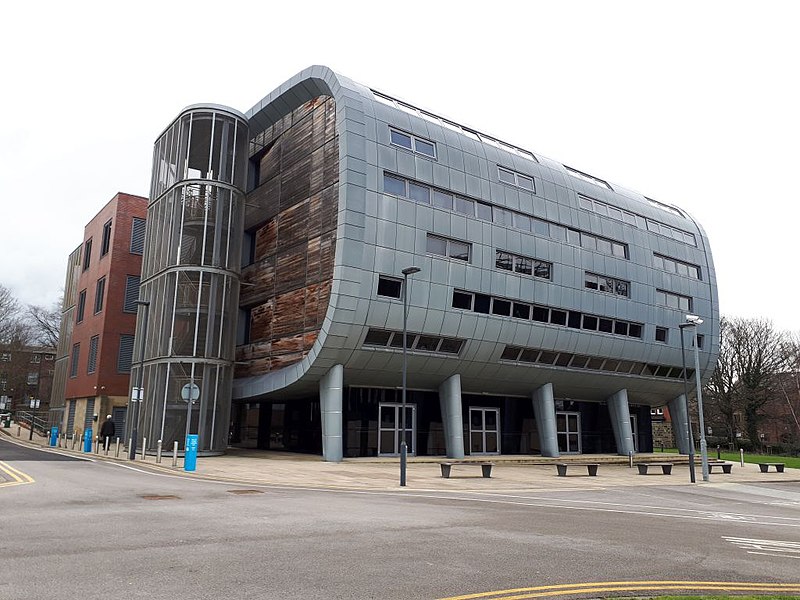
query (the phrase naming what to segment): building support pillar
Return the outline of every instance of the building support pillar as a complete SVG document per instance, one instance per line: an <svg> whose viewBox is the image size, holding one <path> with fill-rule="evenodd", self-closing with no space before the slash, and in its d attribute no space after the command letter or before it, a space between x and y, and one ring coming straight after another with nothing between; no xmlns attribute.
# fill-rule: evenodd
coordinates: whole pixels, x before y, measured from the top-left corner
<svg viewBox="0 0 800 600"><path fill-rule="evenodd" d="M460 459L465 457L463 434L462 401L461 394L461 383L460 374L455 374L447 379L440 385L438 390L445 440L447 458Z"/></svg>
<svg viewBox="0 0 800 600"><path fill-rule="evenodd" d="M532 395L532 399L541 449L541 455L547 457L559 457L555 411L555 404L552 383L547 383L534 391Z"/></svg>
<svg viewBox="0 0 800 600"><path fill-rule="evenodd" d="M680 454L688 455L690 450L689 421L686 408L686 401L685 397L682 393L681 395L669 401L668 405L673 433Z"/></svg>
<svg viewBox="0 0 800 600"><path fill-rule="evenodd" d="M340 363L332 367L321 379L319 384L321 419L323 456L323 460L330 462L341 462L343 458L343 367Z"/></svg>
<svg viewBox="0 0 800 600"><path fill-rule="evenodd" d="M607 399L607 403L617 448L617 454L627 456L634 451L632 432L627 392L627 389L621 389Z"/></svg>

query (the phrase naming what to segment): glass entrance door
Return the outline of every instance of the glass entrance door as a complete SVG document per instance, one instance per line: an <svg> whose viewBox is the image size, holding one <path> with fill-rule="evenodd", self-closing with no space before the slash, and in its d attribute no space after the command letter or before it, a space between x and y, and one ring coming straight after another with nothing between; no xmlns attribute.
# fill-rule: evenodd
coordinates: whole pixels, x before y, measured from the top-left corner
<svg viewBox="0 0 800 600"><path fill-rule="evenodd" d="M580 431L580 414L569 412L556 412L557 435L559 452L568 454L581 452Z"/></svg>
<svg viewBox="0 0 800 600"><path fill-rule="evenodd" d="M402 403L380 403L379 408L378 456L396 456L400 454L400 444L402 436L402 423L401 419ZM414 444L416 428L416 405L406 404L406 442L408 455L415 455L415 448Z"/></svg>
<svg viewBox="0 0 800 600"><path fill-rule="evenodd" d="M470 454L500 454L499 441L499 409L495 408L478 408L470 407Z"/></svg>

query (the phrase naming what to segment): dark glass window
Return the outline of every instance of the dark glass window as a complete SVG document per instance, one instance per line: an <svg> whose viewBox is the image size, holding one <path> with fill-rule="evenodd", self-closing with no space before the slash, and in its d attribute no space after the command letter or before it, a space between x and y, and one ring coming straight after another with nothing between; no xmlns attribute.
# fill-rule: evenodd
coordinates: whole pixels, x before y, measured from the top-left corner
<svg viewBox="0 0 800 600"><path fill-rule="evenodd" d="M585 368L585 367L589 360L589 356L579 355L575 355L572 361L570 366L574 368Z"/></svg>
<svg viewBox="0 0 800 600"><path fill-rule="evenodd" d="M582 314L578 311L569 311L569 316L567 324L568 327L572 328L581 329L581 320Z"/></svg>
<svg viewBox="0 0 800 600"><path fill-rule="evenodd" d="M387 345L392 332L375 329L370 329L367 334L363 343L364 345L383 346Z"/></svg>
<svg viewBox="0 0 800 600"><path fill-rule="evenodd" d="M104 224L103 231L101 246L101 257L107 254L110 248L111 235L112 231L112 220L110 220Z"/></svg>
<svg viewBox="0 0 800 600"><path fill-rule="evenodd" d="M642 338L642 326L639 324L630 323L629 326L628 335L631 337Z"/></svg>
<svg viewBox="0 0 800 600"><path fill-rule="evenodd" d="M470 247L467 243L450 240L449 245L449 257L458 260L469 261L469 251Z"/></svg>
<svg viewBox="0 0 800 600"><path fill-rule="evenodd" d="M490 310L491 297L487 295L481 294L475 294L474 299L474 311L480 313L489 314Z"/></svg>
<svg viewBox="0 0 800 600"><path fill-rule="evenodd" d="M623 321L616 321L614 324L614 333L618 335L627 336L628 334L628 323Z"/></svg>
<svg viewBox="0 0 800 600"><path fill-rule="evenodd" d="M524 349L521 353L518 360L524 362L534 363L538 357L540 351L531 349Z"/></svg>
<svg viewBox="0 0 800 600"><path fill-rule="evenodd" d="M90 265L92 246L92 239L88 239L84 245L83 266L83 270L88 269Z"/></svg>
<svg viewBox="0 0 800 600"><path fill-rule="evenodd" d="M506 346L501 356L501 360L509 360L516 361L520 353L520 347Z"/></svg>
<svg viewBox="0 0 800 600"><path fill-rule="evenodd" d="M554 324L561 325L566 325L567 321L567 313L564 311L554 309L550 311L550 322Z"/></svg>
<svg viewBox="0 0 800 600"><path fill-rule="evenodd" d="M432 158L436 158L435 145L427 141L414 137L415 148L416 152L428 156Z"/></svg>
<svg viewBox="0 0 800 600"><path fill-rule="evenodd" d="M439 352L454 354L458 354L460 351L463 344L462 340L453 339L449 338L442 338L441 344L439 348Z"/></svg>
<svg viewBox="0 0 800 600"><path fill-rule="evenodd" d="M393 337L390 343L390 346L396 348L403 348L403 332L395 332ZM409 349L413 346L416 335L406 332L406 348Z"/></svg>
<svg viewBox="0 0 800 600"><path fill-rule="evenodd" d="M534 305L532 313L532 319L535 321L542 322L546 323L550 321L550 311L547 307L535 306ZM558 324L554 318L553 323ZM561 312L559 311L553 311L556 312Z"/></svg>
<svg viewBox="0 0 800 600"><path fill-rule="evenodd" d="M443 192L439 190L433 189L433 205L441 208L445 208L451 210L453 209L453 195L448 193Z"/></svg>
<svg viewBox="0 0 800 600"><path fill-rule="evenodd" d="M557 359L555 365L564 367L568 366L570 362L574 355L567 353L560 353Z"/></svg>
<svg viewBox="0 0 800 600"><path fill-rule="evenodd" d="M516 318L524 319L528 320L530 317L531 307L528 305L515 302L513 305L513 316Z"/></svg>
<svg viewBox="0 0 800 600"><path fill-rule="evenodd" d="M433 352L436 351L440 338L431 336L420 335L417 340L417 343L415 348L416 350L429 351Z"/></svg>
<svg viewBox="0 0 800 600"><path fill-rule="evenodd" d="M534 276L547 279L551 279L552 264L541 261L536 261L534 268Z"/></svg>
<svg viewBox="0 0 800 600"><path fill-rule="evenodd" d="M506 316L510 316L511 312L511 302L506 300L494 299L492 307L492 313L497 315Z"/></svg>
<svg viewBox="0 0 800 600"><path fill-rule="evenodd" d="M538 363L549 364L554 364L557 358L557 354L552 352L542 351L538 358Z"/></svg>
<svg viewBox="0 0 800 600"><path fill-rule="evenodd" d="M454 308L472 310L472 294L458 291L454 291L453 296L453 300L452 304Z"/></svg>
<svg viewBox="0 0 800 600"><path fill-rule="evenodd" d="M613 320L604 318L599 318L598 327L599 331L607 333L613 333Z"/></svg>
<svg viewBox="0 0 800 600"><path fill-rule="evenodd" d="M661 327L656 327L655 332L655 341L667 343L667 338L668 332L667 328Z"/></svg>
<svg viewBox="0 0 800 600"><path fill-rule="evenodd" d="M400 299L402 290L402 280L381 276L379 276L377 292L378 295Z"/></svg>
<svg viewBox="0 0 800 600"><path fill-rule="evenodd" d="M104 295L106 279L103 277L97 281L96 287L96 291L94 309L94 313L98 313L102 311L104 303Z"/></svg>
<svg viewBox="0 0 800 600"><path fill-rule="evenodd" d="M406 183L403 179L384 173L384 192L386 193L404 197L406 196Z"/></svg>
<svg viewBox="0 0 800 600"><path fill-rule="evenodd" d="M529 275L533 274L533 262L531 259L522 257L516 257L515 264L515 271L522 274Z"/></svg>
<svg viewBox="0 0 800 600"><path fill-rule="evenodd" d="M583 315L583 323L582 325L583 329L592 330L597 330L598 321L597 317L589 315Z"/></svg>
<svg viewBox="0 0 800 600"><path fill-rule="evenodd" d="M409 182L409 198L417 202L428 204L430 203L430 188L413 182Z"/></svg>
<svg viewBox="0 0 800 600"><path fill-rule="evenodd" d="M447 256L447 240L443 238L435 237L437 236L427 235L427 245L426 249L428 253L444 256Z"/></svg>
<svg viewBox="0 0 800 600"><path fill-rule="evenodd" d="M76 322L81 323L84 319L85 313L86 295L86 291L84 288L79 294L77 306Z"/></svg>
<svg viewBox="0 0 800 600"><path fill-rule="evenodd" d="M596 357L591 357L586 366L586 368L590 369L599 370L603 368L604 359Z"/></svg>

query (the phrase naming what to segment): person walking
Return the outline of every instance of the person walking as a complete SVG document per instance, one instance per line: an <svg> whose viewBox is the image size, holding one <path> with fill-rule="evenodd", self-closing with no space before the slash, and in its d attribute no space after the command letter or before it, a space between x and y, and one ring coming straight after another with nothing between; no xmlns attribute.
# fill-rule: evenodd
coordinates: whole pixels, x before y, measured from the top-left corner
<svg viewBox="0 0 800 600"><path fill-rule="evenodd" d="M102 424L100 432L100 438L102 442L104 450L110 447L111 439L115 434L115 425L112 419L112 415L107 415L106 421Z"/></svg>

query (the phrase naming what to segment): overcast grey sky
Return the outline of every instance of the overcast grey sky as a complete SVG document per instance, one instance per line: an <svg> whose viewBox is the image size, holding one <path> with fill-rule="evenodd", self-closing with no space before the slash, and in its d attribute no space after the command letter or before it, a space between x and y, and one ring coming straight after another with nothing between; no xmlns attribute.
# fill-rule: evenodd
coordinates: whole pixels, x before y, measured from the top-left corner
<svg viewBox="0 0 800 600"><path fill-rule="evenodd" d="M796 266L799 216L797 182L800 167L799 2L572 2L331 2L272 2L142 1L127 3L78 1L6 4L0 24L1 90L0 155L3 249L0 255L0 281L27 303L49 304L61 294L67 254L81 242L84 224L118 191L147 195L153 140L185 105L210 101L246 110L295 73L312 64L324 64L354 80L566 164L687 210L704 226L710 238L718 279L721 312L727 316L770 317L778 328L800 331Z"/></svg>

